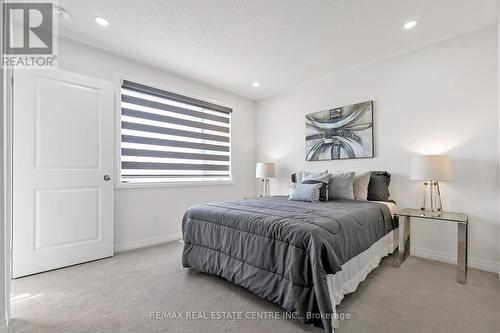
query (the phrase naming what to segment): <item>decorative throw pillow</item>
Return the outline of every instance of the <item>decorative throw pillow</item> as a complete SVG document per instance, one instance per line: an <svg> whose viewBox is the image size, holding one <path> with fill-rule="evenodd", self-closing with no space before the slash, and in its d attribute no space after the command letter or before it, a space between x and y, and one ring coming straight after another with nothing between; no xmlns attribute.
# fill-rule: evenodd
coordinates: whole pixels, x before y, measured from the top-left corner
<svg viewBox="0 0 500 333"><path fill-rule="evenodd" d="M389 186L391 179L391 175L386 171L372 171L371 174L368 190L368 194L367 199L371 201L389 201L389 197L390 195L389 190Z"/></svg>
<svg viewBox="0 0 500 333"><path fill-rule="evenodd" d="M303 177L306 176L316 174L328 174L328 170L325 170L325 171L317 173L311 172L307 172L303 171L303 172L294 173L291 175L291 179L292 183L302 183Z"/></svg>
<svg viewBox="0 0 500 333"><path fill-rule="evenodd" d="M321 184L320 191L319 200L322 201L328 201L329 193L328 188L330 176L330 174L326 173L320 173L316 174L309 174L305 175L305 173L302 177L302 184Z"/></svg>
<svg viewBox="0 0 500 333"><path fill-rule="evenodd" d="M319 202L320 189L321 185L320 183L314 184L308 184L292 183L290 188L288 200L298 201L315 202Z"/></svg>
<svg viewBox="0 0 500 333"><path fill-rule="evenodd" d="M367 172L363 173L356 173L355 176L353 184L353 188L354 200L357 200L366 201L368 196L368 188L371 176L371 172Z"/></svg>
<svg viewBox="0 0 500 333"><path fill-rule="evenodd" d="M354 199L353 189L353 185L355 173L353 172L346 173L339 173L330 175L329 188L329 200L338 199Z"/></svg>

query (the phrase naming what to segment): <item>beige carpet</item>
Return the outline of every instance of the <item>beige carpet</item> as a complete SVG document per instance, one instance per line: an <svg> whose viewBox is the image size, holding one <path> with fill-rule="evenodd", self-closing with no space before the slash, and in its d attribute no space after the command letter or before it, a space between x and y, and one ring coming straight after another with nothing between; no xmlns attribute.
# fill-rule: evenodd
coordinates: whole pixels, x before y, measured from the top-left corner
<svg viewBox="0 0 500 333"><path fill-rule="evenodd" d="M304 325L292 319L256 320L168 319L150 320L150 312L231 312L240 312L248 316L257 311L281 312L280 308L222 279L181 268L180 260L182 244L175 242L167 244L119 254L111 258L14 280L12 284L12 332L66 333L96 332L322 332L321 329ZM350 313L351 319L342 321L338 333L363 332L372 333L437 332L500 332L500 283L497 275L470 269L466 286L456 283L455 266L411 257L398 269L391 267L391 258L384 259L380 267L373 271L354 293L347 296L338 308L339 312Z"/></svg>

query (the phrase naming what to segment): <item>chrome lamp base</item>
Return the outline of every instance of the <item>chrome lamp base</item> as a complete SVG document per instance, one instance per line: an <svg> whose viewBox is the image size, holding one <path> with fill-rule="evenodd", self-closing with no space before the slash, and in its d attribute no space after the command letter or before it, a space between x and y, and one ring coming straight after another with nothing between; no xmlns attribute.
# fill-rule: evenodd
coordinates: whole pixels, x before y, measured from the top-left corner
<svg viewBox="0 0 500 333"><path fill-rule="evenodd" d="M260 197L269 197L270 195L270 189L269 178L262 178L261 192Z"/></svg>
<svg viewBox="0 0 500 333"><path fill-rule="evenodd" d="M433 212L442 212L442 205L440 189L439 185L439 181L427 181L423 183L422 190L422 199L421 210L425 210L429 209ZM430 207L428 208L426 203L427 201L427 197L429 197Z"/></svg>

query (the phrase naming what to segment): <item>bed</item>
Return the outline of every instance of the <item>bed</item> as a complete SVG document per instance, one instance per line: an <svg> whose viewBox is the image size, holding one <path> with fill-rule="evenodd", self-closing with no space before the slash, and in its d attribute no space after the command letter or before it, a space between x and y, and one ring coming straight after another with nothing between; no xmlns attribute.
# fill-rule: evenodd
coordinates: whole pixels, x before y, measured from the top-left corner
<svg viewBox="0 0 500 333"><path fill-rule="evenodd" d="M323 327L326 332L332 332L338 323L335 310L345 294L353 292L370 271L377 267L381 258L393 252L396 247L397 222L393 218L395 203L351 200L336 200L318 203L289 201L286 196L267 197L198 205L190 208L185 213L182 224L184 247L182 259L183 266L222 277L233 283L237 284L293 313L303 322Z"/></svg>

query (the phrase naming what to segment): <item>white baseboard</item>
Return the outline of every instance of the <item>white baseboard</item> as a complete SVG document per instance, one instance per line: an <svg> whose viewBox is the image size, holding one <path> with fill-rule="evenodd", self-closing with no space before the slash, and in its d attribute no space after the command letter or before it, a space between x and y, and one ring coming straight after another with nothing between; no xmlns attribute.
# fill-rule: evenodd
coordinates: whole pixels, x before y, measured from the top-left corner
<svg viewBox="0 0 500 333"><path fill-rule="evenodd" d="M432 250L416 247L411 247L410 251L411 255L415 256L448 263L452 264L456 264L457 260L457 255L455 254ZM498 262L469 257L468 260L468 267L476 269L490 272L499 273L499 266Z"/></svg>
<svg viewBox="0 0 500 333"><path fill-rule="evenodd" d="M7 333L8 331L8 320L4 319L1 319L0 322L0 333Z"/></svg>
<svg viewBox="0 0 500 333"><path fill-rule="evenodd" d="M159 244L173 241L177 240L182 239L181 233L172 233L142 240L125 243L119 244L115 244L114 248L114 252L117 253L135 249L146 247Z"/></svg>

